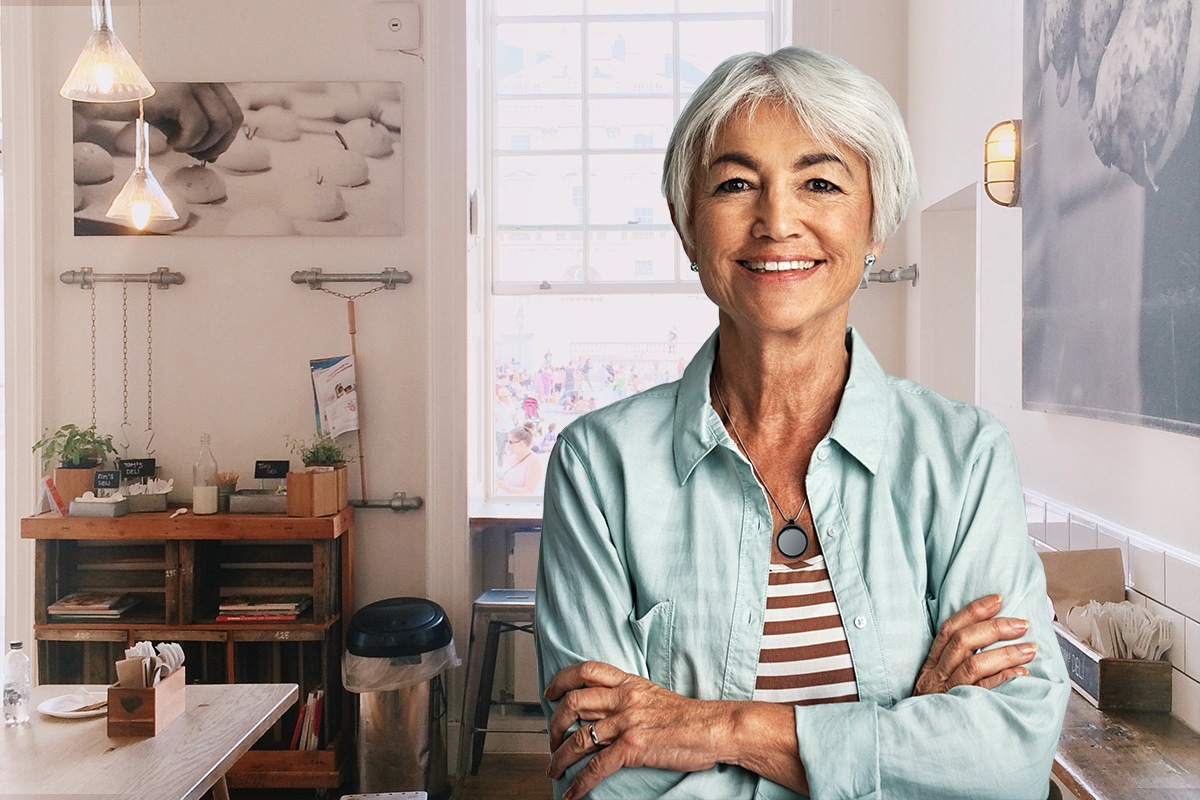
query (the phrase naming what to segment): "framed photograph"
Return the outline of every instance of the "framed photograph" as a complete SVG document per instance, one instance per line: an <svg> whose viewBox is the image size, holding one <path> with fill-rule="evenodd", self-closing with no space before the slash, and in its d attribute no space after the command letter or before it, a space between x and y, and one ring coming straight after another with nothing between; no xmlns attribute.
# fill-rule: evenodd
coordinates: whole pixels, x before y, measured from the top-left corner
<svg viewBox="0 0 1200 800"><path fill-rule="evenodd" d="M1200 86L1200 4L1187 0L1103 2L1099 0L1025 0L1021 192L1023 215L1023 407L1116 421L1200 435L1200 124L1195 113Z"/></svg>
<svg viewBox="0 0 1200 800"><path fill-rule="evenodd" d="M156 95L146 101L146 118L150 123L150 169L180 214L180 220L151 222L146 231L138 231L130 222L107 218L106 211L135 166L135 104L73 104L75 235L288 236L396 236L402 234L403 162L401 151L403 120L402 84L391 82L308 82L296 83L160 84ZM216 92L240 106L244 119L227 149L209 162L180 151L183 127L203 123L209 95Z"/></svg>

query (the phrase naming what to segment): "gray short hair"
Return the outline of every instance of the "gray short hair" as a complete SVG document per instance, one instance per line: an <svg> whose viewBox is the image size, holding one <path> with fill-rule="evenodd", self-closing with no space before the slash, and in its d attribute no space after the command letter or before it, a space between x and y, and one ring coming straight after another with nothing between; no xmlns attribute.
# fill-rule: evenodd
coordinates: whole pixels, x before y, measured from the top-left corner
<svg viewBox="0 0 1200 800"><path fill-rule="evenodd" d="M677 121L667 146L662 182L663 193L672 206L683 240L691 244L690 212L693 170L709 160L717 131L724 121L747 105L752 107L763 100L781 101L795 112L798 121L826 146L851 148L868 163L872 201L871 237L874 242L883 242L895 232L910 206L919 195L915 166L904 122L895 101L878 82L844 60L811 48L785 47L770 54L746 53L728 58L698 87Z"/></svg>

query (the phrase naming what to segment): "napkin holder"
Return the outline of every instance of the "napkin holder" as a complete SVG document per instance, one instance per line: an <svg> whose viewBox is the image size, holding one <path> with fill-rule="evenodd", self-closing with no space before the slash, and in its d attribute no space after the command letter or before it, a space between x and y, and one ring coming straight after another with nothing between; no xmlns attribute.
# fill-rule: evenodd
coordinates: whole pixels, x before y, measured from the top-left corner
<svg viewBox="0 0 1200 800"><path fill-rule="evenodd" d="M1061 622L1056 620L1053 625L1073 685L1076 691L1100 710L1170 713L1172 704L1172 666L1170 661L1106 658L1079 639ZM1045 570L1048 593L1060 620L1064 620L1069 608L1095 600L1102 602L1121 602L1125 600L1124 572L1121 551L1115 548L1040 553Z"/></svg>
<svg viewBox="0 0 1200 800"><path fill-rule="evenodd" d="M110 686L108 690L107 733L109 737L131 736L136 737L148 737L156 735L185 711L185 667L181 666L150 688L127 688L119 686Z"/></svg>

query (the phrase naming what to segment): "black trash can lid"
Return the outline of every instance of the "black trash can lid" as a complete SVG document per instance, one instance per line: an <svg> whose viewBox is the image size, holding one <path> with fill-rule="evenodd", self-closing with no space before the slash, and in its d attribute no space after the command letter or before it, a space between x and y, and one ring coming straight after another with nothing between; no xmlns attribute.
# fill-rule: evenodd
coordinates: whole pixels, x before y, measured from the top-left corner
<svg viewBox="0 0 1200 800"><path fill-rule="evenodd" d="M424 598L400 597L376 601L361 608L352 615L347 638L347 650L357 656L387 658L418 655L445 647L452 641L451 625L444 611L437 603Z"/></svg>

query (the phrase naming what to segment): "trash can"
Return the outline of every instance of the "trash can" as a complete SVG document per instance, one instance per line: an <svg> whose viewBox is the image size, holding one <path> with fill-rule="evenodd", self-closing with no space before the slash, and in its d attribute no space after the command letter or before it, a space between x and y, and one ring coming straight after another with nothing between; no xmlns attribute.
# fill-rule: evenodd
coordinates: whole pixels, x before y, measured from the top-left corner
<svg viewBox="0 0 1200 800"><path fill-rule="evenodd" d="M374 602L356 611L351 618L342 668L344 687L358 695L357 758L359 792L426 791L430 800L442 800L452 794L447 772L447 699L443 670L460 665L455 652L450 623L440 605L423 598L401 597Z"/></svg>

